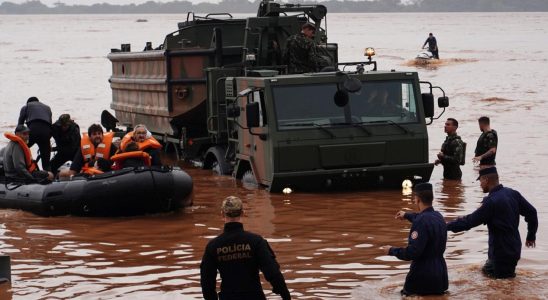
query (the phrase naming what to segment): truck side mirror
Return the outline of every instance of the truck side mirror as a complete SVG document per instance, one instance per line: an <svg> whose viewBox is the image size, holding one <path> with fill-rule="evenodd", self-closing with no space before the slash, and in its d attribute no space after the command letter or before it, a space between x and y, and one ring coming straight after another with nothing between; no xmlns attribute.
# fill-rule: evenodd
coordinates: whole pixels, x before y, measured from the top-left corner
<svg viewBox="0 0 548 300"><path fill-rule="evenodd" d="M420 96L422 96L423 108L424 108L425 118L433 118L434 114L434 97L432 93L424 93ZM439 98L444 98L442 97L441 97Z"/></svg>
<svg viewBox="0 0 548 300"><path fill-rule="evenodd" d="M343 85L346 90L351 93L356 93L360 91L362 87L362 85L361 81L355 78L351 78L349 77L344 81Z"/></svg>
<svg viewBox="0 0 548 300"><path fill-rule="evenodd" d="M449 98L445 96L441 97L439 97L438 100L438 107L443 108L448 107L449 105Z"/></svg>
<svg viewBox="0 0 548 300"><path fill-rule="evenodd" d="M251 102L253 103L248 103L246 106L246 113L247 127L250 128L254 127L258 127L260 126L259 117L259 103L257 102Z"/></svg>

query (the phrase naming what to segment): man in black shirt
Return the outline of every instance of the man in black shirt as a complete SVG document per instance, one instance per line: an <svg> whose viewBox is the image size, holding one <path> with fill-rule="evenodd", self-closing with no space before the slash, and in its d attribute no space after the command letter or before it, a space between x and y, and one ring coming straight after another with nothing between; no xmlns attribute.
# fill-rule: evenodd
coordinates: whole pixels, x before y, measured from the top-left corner
<svg viewBox="0 0 548 300"><path fill-rule="evenodd" d="M439 59L439 55L438 51L437 42L436 38L434 37L432 33L429 33L429 37L427 39L424 43L422 47L424 48L427 43L428 45L428 49L432 54L435 59Z"/></svg>
<svg viewBox="0 0 548 300"><path fill-rule="evenodd" d="M52 172L57 173L59 167L68 161L72 160L80 147L80 143L81 139L79 126L72 120L70 114L62 114L57 121L53 124L52 131L52 135L55 141L57 153L51 161Z"/></svg>
<svg viewBox="0 0 548 300"><path fill-rule="evenodd" d="M35 144L37 144L39 148L42 167L44 171L50 171L50 161L51 149L50 140L52 136L51 132L52 120L52 113L49 106L40 102L37 97L31 97L27 99L27 104L21 108L20 115L18 121L18 125L27 124L30 130L30 137L28 146L31 147Z"/></svg>
<svg viewBox="0 0 548 300"><path fill-rule="evenodd" d="M243 211L242 201L238 197L230 196L223 200L221 208L225 223L224 230L222 234L210 241L207 245L201 262L200 269L202 292L204 299L239 300L255 300L266 299L264 292L263 292L259 275L259 269L263 272L265 279L273 285L273 292L280 295L282 299L287 300L291 298L273 251L266 240L259 235L250 232L244 231L242 223L240 222ZM216 292L216 283L217 271L219 271L221 279L221 290L218 296Z"/></svg>

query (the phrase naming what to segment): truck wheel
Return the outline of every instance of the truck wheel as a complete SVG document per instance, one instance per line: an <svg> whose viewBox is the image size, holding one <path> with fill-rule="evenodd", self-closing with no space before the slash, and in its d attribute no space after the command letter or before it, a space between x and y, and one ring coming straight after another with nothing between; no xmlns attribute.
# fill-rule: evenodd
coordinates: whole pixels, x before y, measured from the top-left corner
<svg viewBox="0 0 548 300"><path fill-rule="evenodd" d="M232 169L230 165L224 157L224 151L221 147L215 146L208 149L205 156L203 165L203 169L210 169L214 172L220 175L227 175L231 173Z"/></svg>

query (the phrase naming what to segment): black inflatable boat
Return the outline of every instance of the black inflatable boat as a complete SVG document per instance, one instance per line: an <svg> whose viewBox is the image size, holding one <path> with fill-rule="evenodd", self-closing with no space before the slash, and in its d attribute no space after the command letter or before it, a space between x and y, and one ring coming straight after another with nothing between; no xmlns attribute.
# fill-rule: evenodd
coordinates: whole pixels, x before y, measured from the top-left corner
<svg viewBox="0 0 548 300"><path fill-rule="evenodd" d="M80 178L76 177L69 181L55 181L47 184L15 182L9 182L4 177L0 183L0 208L10 208L26 210L42 216L66 215L67 214L85 216L126 216L174 211L192 204L191 196L193 185L191 177L181 169L168 167L142 167L133 169L125 169L103 173L86 178Z"/></svg>

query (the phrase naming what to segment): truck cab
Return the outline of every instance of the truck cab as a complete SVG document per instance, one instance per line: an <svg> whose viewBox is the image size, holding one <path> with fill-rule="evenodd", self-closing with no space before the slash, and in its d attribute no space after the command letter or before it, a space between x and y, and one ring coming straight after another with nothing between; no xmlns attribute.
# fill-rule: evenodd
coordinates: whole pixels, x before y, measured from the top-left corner
<svg viewBox="0 0 548 300"><path fill-rule="evenodd" d="M316 190L326 188L357 188L369 186L401 184L402 180L428 181L434 165L428 162L428 136L424 100L428 109L433 99L427 95L422 99L419 79L417 72L370 71L361 73L331 72L261 77L238 77L227 80L228 90L244 91L230 103L240 112L230 123L238 141L233 145L237 162L234 171L235 177L240 178L250 170L259 184L267 186L272 191L280 191L285 188L296 190ZM360 88L350 92L345 86L352 82Z"/></svg>

